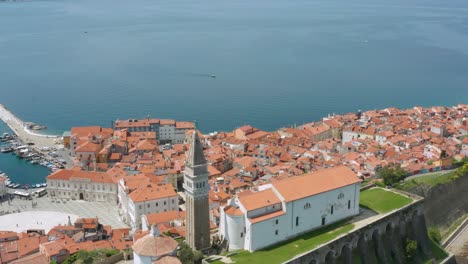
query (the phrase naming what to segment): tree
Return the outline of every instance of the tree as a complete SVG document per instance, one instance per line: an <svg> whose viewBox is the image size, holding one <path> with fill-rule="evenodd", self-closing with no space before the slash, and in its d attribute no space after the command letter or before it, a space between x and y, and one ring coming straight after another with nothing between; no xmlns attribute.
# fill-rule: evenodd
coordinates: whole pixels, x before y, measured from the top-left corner
<svg viewBox="0 0 468 264"><path fill-rule="evenodd" d="M380 176L384 179L383 180L386 185L391 185L398 182L402 180L406 177L406 171L404 170L399 166L392 167L388 166L384 166L386 167L381 168L379 172L380 172Z"/></svg>
<svg viewBox="0 0 468 264"><path fill-rule="evenodd" d="M440 155L440 159L446 158L447 156L446 150L442 150Z"/></svg>
<svg viewBox="0 0 468 264"><path fill-rule="evenodd" d="M409 261L414 260L412 259L416 256L417 250L417 241L408 239L406 241L406 246L405 248L407 260Z"/></svg>
<svg viewBox="0 0 468 264"><path fill-rule="evenodd" d="M194 257L192 249L185 243L181 243L180 246L180 250L179 248L178 255L179 259L182 263L183 264L194 264L193 259Z"/></svg>

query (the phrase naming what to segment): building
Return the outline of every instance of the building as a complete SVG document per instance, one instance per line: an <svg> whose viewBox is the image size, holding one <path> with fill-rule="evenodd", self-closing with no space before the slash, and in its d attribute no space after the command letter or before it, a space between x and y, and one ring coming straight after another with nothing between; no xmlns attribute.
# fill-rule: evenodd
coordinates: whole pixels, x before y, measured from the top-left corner
<svg viewBox="0 0 468 264"><path fill-rule="evenodd" d="M177 259L176 255L178 247L178 243L173 239L169 237L163 236L160 234L157 227L153 225L150 233L143 237L135 241L133 247L134 263L137 264L169 263L175 263L173 264L182 263Z"/></svg>
<svg viewBox="0 0 468 264"><path fill-rule="evenodd" d="M0 176L0 199L2 199L5 195L6 197L7 192L6 185L6 178L2 176Z"/></svg>
<svg viewBox="0 0 468 264"><path fill-rule="evenodd" d="M171 184L164 184L160 185L149 183L146 185L140 187L128 194L128 218L127 216L128 224L134 229L141 229L142 227L141 217L147 214L164 212L178 210L178 196Z"/></svg>
<svg viewBox="0 0 468 264"><path fill-rule="evenodd" d="M190 147L187 155L184 176L184 182L183 186L185 190L186 200L186 243L193 249L201 250L210 247L211 243L210 238L209 201L208 199L210 187L208 182L209 174L207 167L207 162L204 156L203 147L197 132L194 131L191 138Z"/></svg>
<svg viewBox="0 0 468 264"><path fill-rule="evenodd" d="M150 119L148 118L139 120L137 119L121 120L117 120L114 125L115 129L126 129L130 132L150 132L148 131L156 132L155 134L158 144L179 144L184 142L185 138L185 133L189 130L194 129L194 124L191 122L181 122L173 120L167 119Z"/></svg>
<svg viewBox="0 0 468 264"><path fill-rule="evenodd" d="M221 209L219 233L222 238L228 240L229 250L243 249L251 251L258 250L320 227L351 217L359 213L359 202L360 182L355 173L345 166L340 166L334 168L326 169L307 174L278 181L272 184L270 188L230 200L227 206Z"/></svg>
<svg viewBox="0 0 468 264"><path fill-rule="evenodd" d="M59 170L51 174L47 178L47 189L50 196L63 199L94 201L117 203L117 185L108 173L77 170L71 169L66 169L64 170Z"/></svg>

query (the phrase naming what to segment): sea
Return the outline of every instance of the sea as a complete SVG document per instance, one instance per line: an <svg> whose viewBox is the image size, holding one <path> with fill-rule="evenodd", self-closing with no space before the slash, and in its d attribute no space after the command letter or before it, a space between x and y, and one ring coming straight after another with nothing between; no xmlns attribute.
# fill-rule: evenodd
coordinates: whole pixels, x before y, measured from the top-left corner
<svg viewBox="0 0 468 264"><path fill-rule="evenodd" d="M48 126L48 133L60 133L74 126L96 125L109 126L113 120L149 117L194 121L202 132L227 131L247 123L266 131L317 120L328 115L384 108L458 104L468 102L468 2L464 0L255 0L40 0L12 1L0 1L0 102L24 120ZM38 166L28 165L10 155L0 155L0 168L18 181L41 181L49 173ZM0 131L7 130L2 124Z"/></svg>

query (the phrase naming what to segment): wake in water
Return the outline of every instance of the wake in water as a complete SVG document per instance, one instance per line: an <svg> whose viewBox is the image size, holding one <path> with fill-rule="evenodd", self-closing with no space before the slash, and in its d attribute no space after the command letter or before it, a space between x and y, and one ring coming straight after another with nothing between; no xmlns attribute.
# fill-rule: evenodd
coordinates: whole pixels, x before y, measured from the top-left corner
<svg viewBox="0 0 468 264"><path fill-rule="evenodd" d="M207 74L195 73L185 73L182 75L193 77L203 77L216 78L216 75Z"/></svg>

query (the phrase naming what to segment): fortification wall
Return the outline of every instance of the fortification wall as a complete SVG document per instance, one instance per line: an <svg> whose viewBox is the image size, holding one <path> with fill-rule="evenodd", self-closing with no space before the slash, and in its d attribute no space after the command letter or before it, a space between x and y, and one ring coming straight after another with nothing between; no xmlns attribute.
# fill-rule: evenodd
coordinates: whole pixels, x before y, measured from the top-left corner
<svg viewBox="0 0 468 264"><path fill-rule="evenodd" d="M285 263L292 264L320 264L324 263L329 264L341 263L350 264L354 263L358 257L361 264L382 263L406 263L405 250L404 246L406 239L416 240L418 243L418 257L432 258L429 239L427 235L426 224L424 216L424 200L419 200L401 209L391 213L362 228L355 230L344 236L336 239L315 249L290 260Z"/></svg>
<svg viewBox="0 0 468 264"><path fill-rule="evenodd" d="M420 186L414 187L409 191L425 198L425 212L426 222L428 226L446 226L462 216L468 212L468 187L468 174L450 183L442 185L438 185L431 188Z"/></svg>

